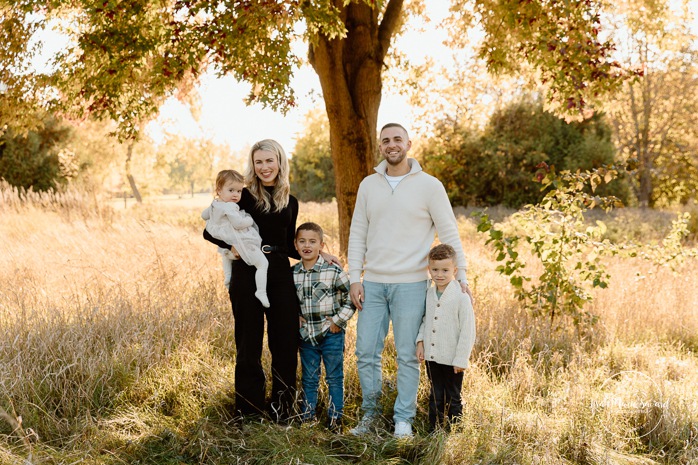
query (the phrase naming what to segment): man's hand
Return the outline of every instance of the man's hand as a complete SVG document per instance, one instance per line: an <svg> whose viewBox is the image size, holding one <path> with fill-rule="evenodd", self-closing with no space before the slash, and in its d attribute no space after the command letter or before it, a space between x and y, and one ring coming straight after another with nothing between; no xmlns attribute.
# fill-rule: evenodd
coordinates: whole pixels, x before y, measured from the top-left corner
<svg viewBox="0 0 698 465"><path fill-rule="evenodd" d="M305 318L303 316L299 316L299 328L303 326L307 322Z"/></svg>
<svg viewBox="0 0 698 465"><path fill-rule="evenodd" d="M361 311L363 306L364 296L364 289L362 283L354 283L350 285L350 297L352 302L359 311Z"/></svg>
<svg viewBox="0 0 698 465"><path fill-rule="evenodd" d="M456 374L462 372L464 372L465 369L461 367L454 366L454 373Z"/></svg>
<svg viewBox="0 0 698 465"><path fill-rule="evenodd" d="M416 347L416 355L419 361L422 362L424 361L424 348L423 341L418 341Z"/></svg>
<svg viewBox="0 0 698 465"><path fill-rule="evenodd" d="M465 282L460 282L461 289L463 293L465 293L469 295L471 301L471 305L475 306L475 301L473 297L472 293L467 283Z"/></svg>

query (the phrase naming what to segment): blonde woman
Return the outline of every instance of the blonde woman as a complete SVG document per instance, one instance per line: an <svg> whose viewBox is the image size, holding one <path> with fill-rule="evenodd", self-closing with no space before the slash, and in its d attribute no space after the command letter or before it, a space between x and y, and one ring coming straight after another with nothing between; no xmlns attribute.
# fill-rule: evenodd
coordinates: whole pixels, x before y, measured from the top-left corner
<svg viewBox="0 0 698 465"><path fill-rule="evenodd" d="M270 306L266 309L255 296L255 268L240 260L234 260L229 291L235 322L235 341L237 354L235 362L236 412L242 416L268 413L274 421L286 422L294 413L294 402L296 395L296 380L298 341L298 319L300 309L290 265L289 258L301 259L294 247L294 238L299 205L297 199L290 194L289 163L283 148L274 140L267 139L254 144L250 151L245 178L247 187L243 189L238 206L250 215L258 226L262 242L261 250L265 253L269 262L267 277L267 290ZM265 401L265 376L261 362L265 316L267 325L267 337L271 358L272 396L268 406ZM237 251L229 244L214 238L204 230L204 238L223 248L229 249L237 256ZM325 254L327 260L337 262L336 257Z"/></svg>

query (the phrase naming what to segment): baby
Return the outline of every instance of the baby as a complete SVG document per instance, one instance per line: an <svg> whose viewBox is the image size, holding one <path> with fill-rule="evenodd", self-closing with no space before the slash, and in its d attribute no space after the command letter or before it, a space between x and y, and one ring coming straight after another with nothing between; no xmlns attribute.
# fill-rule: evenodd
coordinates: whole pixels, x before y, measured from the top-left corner
<svg viewBox="0 0 698 465"><path fill-rule="evenodd" d="M257 289L255 295L265 308L270 306L266 290L268 262L261 249L262 241L257 228L251 216L239 208L237 204L240 200L245 181L241 174L233 170L223 170L218 173L216 180L216 196L211 205L202 212L201 216L206 222L206 229L212 236L233 246L246 264L256 267L255 280ZM230 284L232 269L232 260L237 258L231 250L219 248L222 259L226 285Z"/></svg>

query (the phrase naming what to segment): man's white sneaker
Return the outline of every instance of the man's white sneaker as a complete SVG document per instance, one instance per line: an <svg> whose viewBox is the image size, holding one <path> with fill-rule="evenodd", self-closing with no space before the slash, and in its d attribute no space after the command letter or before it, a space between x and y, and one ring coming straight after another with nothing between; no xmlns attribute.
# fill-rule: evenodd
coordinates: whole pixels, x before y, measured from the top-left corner
<svg viewBox="0 0 698 465"><path fill-rule="evenodd" d="M373 422L371 418L367 417L363 417L355 427L349 430L349 433L354 436L359 436L364 435L370 433L372 424Z"/></svg>
<svg viewBox="0 0 698 465"><path fill-rule="evenodd" d="M395 427L394 436L397 438L410 438L413 436L411 424L407 422L396 422Z"/></svg>

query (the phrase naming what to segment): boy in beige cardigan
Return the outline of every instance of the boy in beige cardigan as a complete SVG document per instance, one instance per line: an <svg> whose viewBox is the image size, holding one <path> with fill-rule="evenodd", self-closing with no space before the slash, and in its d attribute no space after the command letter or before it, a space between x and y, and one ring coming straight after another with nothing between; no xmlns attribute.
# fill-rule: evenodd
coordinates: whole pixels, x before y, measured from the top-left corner
<svg viewBox="0 0 698 465"><path fill-rule="evenodd" d="M457 272L456 253L451 245L441 244L431 249L428 258L428 269L435 286L428 288L426 300L426 312L421 324L417 338L417 358L421 361L426 361L427 374L430 380L429 419L431 429L443 425L445 414L448 420L446 427L459 419L462 413L461 392L464 369L468 367L468 362L475 340L475 320L470 296L461 292L461 288L455 277Z"/></svg>

